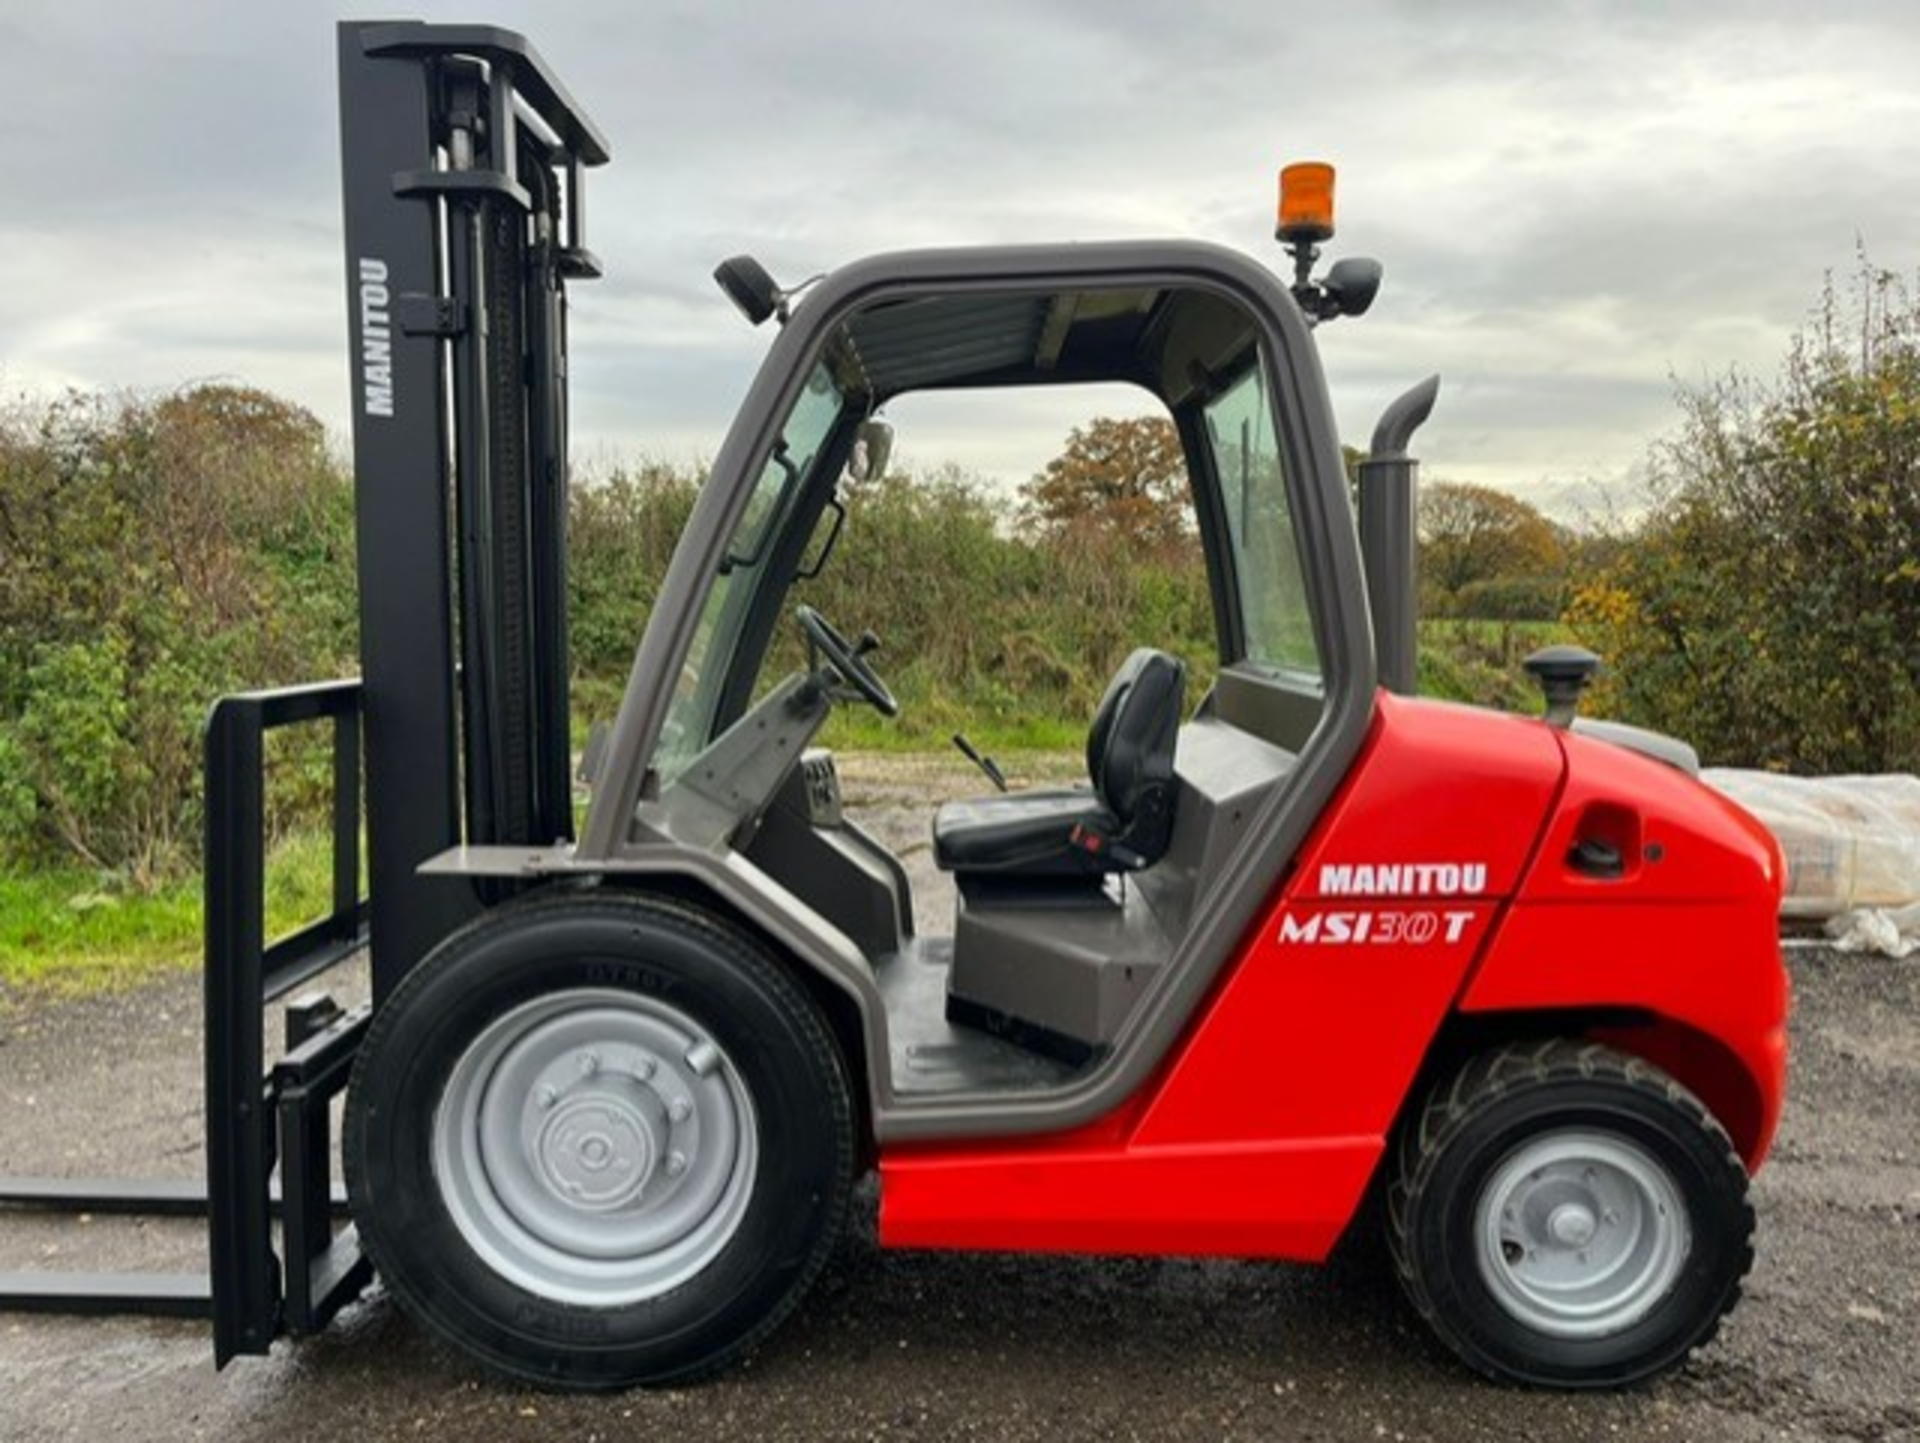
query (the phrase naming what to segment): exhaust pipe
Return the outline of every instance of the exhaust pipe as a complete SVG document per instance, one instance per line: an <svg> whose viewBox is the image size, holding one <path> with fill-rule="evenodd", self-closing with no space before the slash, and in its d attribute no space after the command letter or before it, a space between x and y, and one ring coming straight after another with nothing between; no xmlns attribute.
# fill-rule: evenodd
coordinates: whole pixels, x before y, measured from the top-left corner
<svg viewBox="0 0 1920 1443"><path fill-rule="evenodd" d="M1440 377L1431 375L1389 404L1375 428L1370 455L1359 465L1359 533L1375 639L1377 674L1381 685L1399 695L1414 695L1417 689L1417 618L1416 517L1418 461L1407 453L1414 432L1428 419L1437 396Z"/></svg>

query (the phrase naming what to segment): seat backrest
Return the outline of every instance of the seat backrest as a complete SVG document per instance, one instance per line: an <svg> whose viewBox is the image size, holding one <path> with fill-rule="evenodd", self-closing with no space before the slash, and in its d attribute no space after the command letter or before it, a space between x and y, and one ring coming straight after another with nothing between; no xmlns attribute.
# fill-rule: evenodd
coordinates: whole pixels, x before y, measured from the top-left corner
<svg viewBox="0 0 1920 1443"><path fill-rule="evenodd" d="M1158 807L1165 807L1173 773L1175 744L1183 710L1186 668L1178 659L1152 648L1139 648L1128 657L1109 684L1088 734L1087 757L1089 776L1101 798L1123 826L1132 822L1150 791Z"/></svg>

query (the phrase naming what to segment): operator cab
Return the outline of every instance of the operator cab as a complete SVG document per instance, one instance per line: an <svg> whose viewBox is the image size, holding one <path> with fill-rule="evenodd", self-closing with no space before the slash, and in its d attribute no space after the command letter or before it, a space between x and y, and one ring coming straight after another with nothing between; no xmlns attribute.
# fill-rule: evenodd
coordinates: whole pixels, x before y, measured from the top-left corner
<svg viewBox="0 0 1920 1443"><path fill-rule="evenodd" d="M1294 518L1307 492L1289 480L1309 467L1295 416L1258 311L1213 279L1144 276L1102 281L888 288L847 308L787 376L745 463L724 451L703 502L727 540L684 611L685 648L634 819L634 832L725 854L787 908L805 908L856 948L884 999L893 1091L898 1096L1055 1088L1100 1065L1216 912L1237 860L1291 778L1326 714L1322 631ZM850 465L888 444L871 419L887 403L929 391L995 392L1118 383L1156 397L1178 431L1213 603L1217 654L1210 684L1194 706L1188 665L1152 636L1134 636L1088 726L1086 785L950 801L930 821L934 860L957 891L951 935L916 936L911 878L901 858L845 813L833 757L813 745L834 706L869 705L890 716L898 706L880 671L886 616L823 617L807 603L810 582L844 560L840 529L859 525L838 492ZM740 464L742 485L729 497L722 471ZM791 671L794 635L804 640L806 663Z"/></svg>

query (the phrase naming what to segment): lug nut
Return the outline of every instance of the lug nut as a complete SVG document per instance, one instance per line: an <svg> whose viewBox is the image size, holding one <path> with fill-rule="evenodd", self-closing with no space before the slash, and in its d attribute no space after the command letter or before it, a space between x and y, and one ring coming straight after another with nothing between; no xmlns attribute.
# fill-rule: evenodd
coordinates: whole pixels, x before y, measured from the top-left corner
<svg viewBox="0 0 1920 1443"><path fill-rule="evenodd" d="M591 1050L579 1054L579 1067L582 1074L586 1076L591 1076L597 1073L601 1065L599 1055Z"/></svg>
<svg viewBox="0 0 1920 1443"><path fill-rule="evenodd" d="M686 1122L692 1116L692 1105L684 1098L677 1098L670 1105L668 1112L669 1120L676 1124Z"/></svg>

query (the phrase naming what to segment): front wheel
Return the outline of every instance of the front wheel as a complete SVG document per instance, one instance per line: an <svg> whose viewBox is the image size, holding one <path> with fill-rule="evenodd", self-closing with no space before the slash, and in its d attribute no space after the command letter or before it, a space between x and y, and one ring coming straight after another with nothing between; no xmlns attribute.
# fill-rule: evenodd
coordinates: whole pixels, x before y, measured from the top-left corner
<svg viewBox="0 0 1920 1443"><path fill-rule="evenodd" d="M849 1090L838 1050L812 1001L757 944L712 917L665 901L578 897L507 906L447 939L380 1008L355 1068L343 1147L356 1220L370 1258L404 1305L430 1329L498 1371L550 1387L603 1388L679 1380L725 1365L779 1324L824 1264L844 1220L851 1183L853 1139Z"/></svg>
<svg viewBox="0 0 1920 1443"><path fill-rule="evenodd" d="M1744 1168L1724 1131L1693 1094L1658 1069L1602 1046L1555 1041L1501 1048L1476 1059L1435 1090L1401 1140L1398 1170L1389 1198L1389 1237L1403 1289L1437 1335L1472 1367L1504 1381L1568 1388L1622 1386L1661 1373L1710 1338L1735 1300L1752 1257L1753 1216Z"/></svg>

